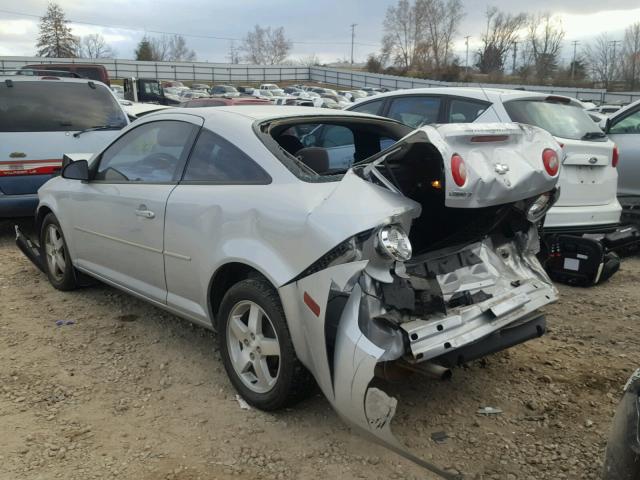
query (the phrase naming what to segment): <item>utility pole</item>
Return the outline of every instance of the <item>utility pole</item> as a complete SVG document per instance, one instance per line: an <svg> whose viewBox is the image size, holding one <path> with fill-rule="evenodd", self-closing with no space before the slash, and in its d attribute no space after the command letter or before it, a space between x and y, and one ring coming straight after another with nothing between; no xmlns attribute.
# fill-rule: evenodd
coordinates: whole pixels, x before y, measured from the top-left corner
<svg viewBox="0 0 640 480"><path fill-rule="evenodd" d="M612 65L611 72L613 77L614 74L615 76L616 66L617 68L616 61L616 48L618 44L623 43L619 40L615 40L610 42L613 46ZM614 78L611 79L614 80Z"/></svg>
<svg viewBox="0 0 640 480"><path fill-rule="evenodd" d="M571 67L571 79L573 83L575 75L576 57L577 46L579 43L579 41L575 40L576 41L572 41L573 47L573 59Z"/></svg>
<svg viewBox="0 0 640 480"><path fill-rule="evenodd" d="M358 25L354 23L350 25L351 29L351 66L353 66L354 62L354 47L355 31L355 27Z"/></svg>
<svg viewBox="0 0 640 480"><path fill-rule="evenodd" d="M513 60L512 71L512 75L515 75L516 70L517 50L518 41L516 40L514 40L513 45Z"/></svg>
<svg viewBox="0 0 640 480"><path fill-rule="evenodd" d="M469 59L469 40L470 36L465 36L466 53L465 64L466 75L468 76L469 72L469 67L468 63Z"/></svg>

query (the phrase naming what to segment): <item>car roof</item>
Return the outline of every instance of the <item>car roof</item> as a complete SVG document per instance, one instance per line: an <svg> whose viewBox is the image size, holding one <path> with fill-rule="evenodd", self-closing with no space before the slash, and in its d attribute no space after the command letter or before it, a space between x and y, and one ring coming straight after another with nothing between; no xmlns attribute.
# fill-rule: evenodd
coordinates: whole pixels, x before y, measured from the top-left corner
<svg viewBox="0 0 640 480"><path fill-rule="evenodd" d="M90 82L104 86L106 88L111 88L100 81L86 78L78 78L72 77L56 76L55 72L45 75L25 75L3 74L0 71L0 78L3 81L10 80L13 82L55 82L72 83L87 84ZM58 80L50 80L49 77L56 77Z"/></svg>
<svg viewBox="0 0 640 480"><path fill-rule="evenodd" d="M363 103L370 100L389 97L415 95L441 95L460 96L493 102L513 100L521 98L526 98L547 97L551 94L522 90L475 87L432 87L430 88L418 88L392 91L379 94L361 101ZM552 96L570 98L562 95L554 95Z"/></svg>
<svg viewBox="0 0 640 480"><path fill-rule="evenodd" d="M371 115L341 110L334 110L323 108L319 108L299 106L259 105L244 105L240 106L220 106L193 108L173 108L165 113L169 114L182 113L192 115L197 115L201 117L206 121L215 118L219 121L220 116L226 115L245 118L247 122L252 123L257 120L276 119L300 116L300 117L307 116L318 117L322 116L333 117L338 116L353 117L380 118ZM165 112L157 112L146 117L148 118L160 116Z"/></svg>

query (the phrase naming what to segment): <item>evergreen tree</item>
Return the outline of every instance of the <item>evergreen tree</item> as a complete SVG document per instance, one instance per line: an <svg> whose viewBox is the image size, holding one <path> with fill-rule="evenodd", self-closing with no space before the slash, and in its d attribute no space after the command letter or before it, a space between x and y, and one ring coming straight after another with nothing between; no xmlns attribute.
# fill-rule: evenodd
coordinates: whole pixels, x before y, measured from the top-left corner
<svg viewBox="0 0 640 480"><path fill-rule="evenodd" d="M78 40L72 35L71 30L67 25L68 22L61 7L55 3L49 3L46 14L41 18L40 25L40 31L36 47L38 56L47 57L56 57L61 58L76 57L78 48Z"/></svg>
<svg viewBox="0 0 640 480"><path fill-rule="evenodd" d="M151 46L149 39L145 35L139 43L135 51L135 59L142 61L153 61L153 54Z"/></svg>

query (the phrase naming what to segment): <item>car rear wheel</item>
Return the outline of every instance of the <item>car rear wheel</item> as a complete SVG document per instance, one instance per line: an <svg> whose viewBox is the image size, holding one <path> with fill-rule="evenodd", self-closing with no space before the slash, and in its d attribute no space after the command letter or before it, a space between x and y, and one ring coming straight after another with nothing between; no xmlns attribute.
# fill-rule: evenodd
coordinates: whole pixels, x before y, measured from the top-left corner
<svg viewBox="0 0 640 480"><path fill-rule="evenodd" d="M235 388L248 403L262 410L275 410L291 404L301 399L309 393L313 384L312 377L296 357L278 294L264 278L251 278L240 282L230 288L224 297L219 312L219 342L225 368L230 379Z"/></svg>
<svg viewBox="0 0 640 480"><path fill-rule="evenodd" d="M40 240L46 273L50 282L56 289L65 291L74 289L78 287L74 269L69 254L67 245L59 223L54 214L50 213L43 219L40 235Z"/></svg>

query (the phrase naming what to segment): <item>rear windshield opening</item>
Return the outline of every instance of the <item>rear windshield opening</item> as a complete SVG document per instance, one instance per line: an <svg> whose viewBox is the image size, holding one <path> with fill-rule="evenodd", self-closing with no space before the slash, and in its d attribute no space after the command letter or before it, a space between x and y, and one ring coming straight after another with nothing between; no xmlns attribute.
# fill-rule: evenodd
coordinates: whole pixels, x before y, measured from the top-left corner
<svg viewBox="0 0 640 480"><path fill-rule="evenodd" d="M338 180L353 164L371 157L393 145L396 141L411 131L411 129L393 122L373 120L334 120L322 118L302 121L282 121L262 127L262 131L268 131L266 138L275 142L265 141L274 153L296 176L305 181L323 181Z"/></svg>
<svg viewBox="0 0 640 480"><path fill-rule="evenodd" d="M0 132L40 132L73 131L102 126L124 127L127 123L126 116L107 87L97 84L92 88L86 83L77 82L69 83L53 80L41 80L37 81L13 82L11 88L4 83L0 83Z"/></svg>
<svg viewBox="0 0 640 480"><path fill-rule="evenodd" d="M580 140L595 140L604 138L604 134L582 108L565 102L531 99L505 102L504 106L512 121L536 126L546 130L556 137Z"/></svg>

